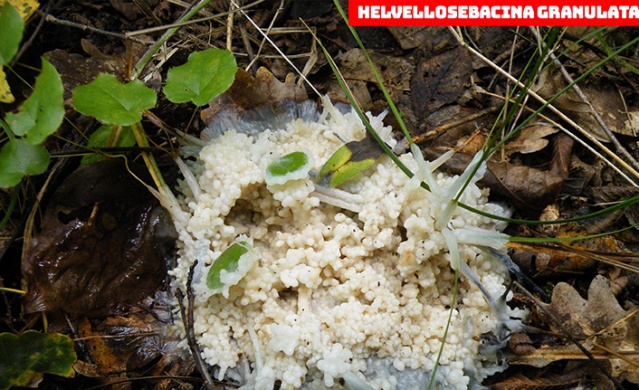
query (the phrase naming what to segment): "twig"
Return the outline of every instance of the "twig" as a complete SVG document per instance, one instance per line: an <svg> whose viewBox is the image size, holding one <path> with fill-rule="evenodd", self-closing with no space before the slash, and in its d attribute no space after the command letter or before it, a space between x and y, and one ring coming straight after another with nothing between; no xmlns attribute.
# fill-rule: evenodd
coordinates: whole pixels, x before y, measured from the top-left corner
<svg viewBox="0 0 639 390"><path fill-rule="evenodd" d="M552 51L549 51L549 55L552 61L559 69L563 77L568 83L573 85L573 89L583 103L587 104L596 121L603 130L618 152L622 154L631 165L637 170L639 170L639 162L631 156L629 152L621 144L614 134L609 128L599 113L594 108L590 101L567 71L563 65L554 54ZM538 30L534 29L531 29L537 37L541 41Z"/></svg>
<svg viewBox="0 0 639 390"><path fill-rule="evenodd" d="M215 390L214 382L207 369L207 367L200 353L195 336L194 327L194 315L193 311L194 305L194 295L192 289L192 284L194 269L197 264L197 259L189 269L189 272L186 286L187 292L187 308L184 307L184 296L180 288L177 289L176 293L180 309L181 316L185 327L187 341L190 347L191 353L195 360L197 367L204 379L206 388L210 390Z"/></svg>
<svg viewBox="0 0 639 390"><path fill-rule="evenodd" d="M79 29L83 31L89 31L93 33L109 36L121 39L127 39L126 35L105 30L100 29L86 25L65 20L61 20L50 14L44 15L44 20L51 23L68 27L71 27ZM145 43L136 38L131 40L140 43Z"/></svg>
<svg viewBox="0 0 639 390"><path fill-rule="evenodd" d="M434 128L423 134L413 137L413 142L417 144L423 143L429 139L437 136L441 134L450 129L480 118L488 114L493 113L500 110L502 106L495 105L482 110L451 122L445 124Z"/></svg>
<svg viewBox="0 0 639 390"><path fill-rule="evenodd" d="M227 16L227 31L226 46L227 50L232 51L233 28L234 24L235 14L238 7L240 6L233 1L229 5L229 12Z"/></svg>
<svg viewBox="0 0 639 390"><path fill-rule="evenodd" d="M13 67L17 63L24 53L32 44L35 39L38 35L41 29L44 24L45 19L41 17L35 30L31 35L27 41L21 46L18 52L12 60L10 64ZM47 5L46 10L42 13L46 15L51 7L50 1Z"/></svg>

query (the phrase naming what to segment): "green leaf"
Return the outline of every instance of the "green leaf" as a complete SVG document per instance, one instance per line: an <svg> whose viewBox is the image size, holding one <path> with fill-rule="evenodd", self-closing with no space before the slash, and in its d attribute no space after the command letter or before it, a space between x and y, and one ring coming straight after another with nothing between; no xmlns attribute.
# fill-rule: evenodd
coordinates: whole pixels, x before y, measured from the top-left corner
<svg viewBox="0 0 639 390"><path fill-rule="evenodd" d="M345 182L353 178L366 170L370 167L375 163L375 159L368 159L360 161L354 162L350 162L342 166L334 172L332 174L330 178L329 185L332 187L336 187Z"/></svg>
<svg viewBox="0 0 639 390"><path fill-rule="evenodd" d="M100 74L95 80L86 85L76 87L73 92L73 106L79 112L85 115L93 116L102 122L108 124L115 124L125 126L139 122L142 118L142 112L155 106L157 99L155 92L138 79L123 85L113 74Z"/></svg>
<svg viewBox="0 0 639 390"><path fill-rule="evenodd" d="M290 180L295 180L307 177L309 171L313 163L313 159L303 152L297 151L286 155L275 160L266 168L266 181L268 185L279 184L283 184Z"/></svg>
<svg viewBox="0 0 639 390"><path fill-rule="evenodd" d="M233 272L237 270L239 261L241 257L249 252L250 248L249 244L244 241L240 241L233 244L226 249L215 261L212 265L207 275L207 287L214 290L223 288L224 286L220 279L220 273L223 269L228 272Z"/></svg>
<svg viewBox="0 0 639 390"><path fill-rule="evenodd" d="M0 66L8 64L13 58L17 52L20 43L22 39L24 28L24 22L18 11L9 2L5 2L5 4L0 12L0 37L3 37L0 40Z"/></svg>
<svg viewBox="0 0 639 390"><path fill-rule="evenodd" d="M93 149L97 148L116 147L130 147L136 145L136 140L131 127L127 126L122 129L118 139L112 144L108 144L113 131L113 125L103 125L93 132L89 138L87 145L87 147ZM103 160L104 157L100 154L97 153L84 156L81 161L81 165L85 165L91 163Z"/></svg>
<svg viewBox="0 0 639 390"><path fill-rule="evenodd" d="M60 76L57 71L44 57L42 60L42 71L36 79L35 87L31 95L22 105L18 113L10 113L6 115L6 120L15 135L24 137L28 143L33 145L42 143L47 137L55 132L62 122L64 117L63 86Z"/></svg>
<svg viewBox="0 0 639 390"><path fill-rule="evenodd" d="M375 163L376 159L380 157L383 153L381 147L372 139L367 137L360 141L354 141L344 144L335 152L331 156L318 172L317 181L322 184L326 184L335 187L351 179L367 169Z"/></svg>
<svg viewBox="0 0 639 390"><path fill-rule="evenodd" d="M40 145L32 145L21 139L15 139L7 142L0 151L0 188L8 188L17 185L25 175L36 175L46 172L49 163L50 155L44 146Z"/></svg>
<svg viewBox="0 0 639 390"><path fill-rule="evenodd" d="M174 103L180 103L191 101L198 106L202 106L228 89L234 81L237 68L235 59L230 51L213 48L204 51L192 53L185 64L168 70L166 85L163 90L168 99Z"/></svg>
<svg viewBox="0 0 639 390"><path fill-rule="evenodd" d="M8 389L17 386L35 386L41 381L43 373L48 373L66 377L74 376L72 365L77 359L73 346L73 341L68 337L62 334L44 333L30 330L18 335L7 333L0 334L0 371L0 390Z"/></svg>

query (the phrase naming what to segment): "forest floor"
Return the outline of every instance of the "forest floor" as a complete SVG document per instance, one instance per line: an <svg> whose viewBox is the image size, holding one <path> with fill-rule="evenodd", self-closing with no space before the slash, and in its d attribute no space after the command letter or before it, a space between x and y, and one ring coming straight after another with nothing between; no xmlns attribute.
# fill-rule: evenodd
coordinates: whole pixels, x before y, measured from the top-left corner
<svg viewBox="0 0 639 390"><path fill-rule="evenodd" d="M636 44L614 53L639 36L639 30L631 28L521 28L370 27L357 29L408 129L429 160L451 149L458 153L441 168L458 175L489 139L506 140L490 158L482 185L491 189L491 199L508 203L515 219L533 222L510 224L506 231L511 237L538 238L536 242L510 242L509 253L522 272L514 277L512 305L529 309L528 324L539 331L514 334L504 349L511 367L485 381L485 385L497 389L632 388L639 384L639 276L637 267L639 155L637 132L639 113L639 62ZM11 292L2 291L0 331L14 333L44 328L38 308L48 310L48 331L71 335L76 341L75 378L45 375L41 388L86 388L117 383L120 388L169 388L199 384L195 363L164 352L158 335L168 320L166 265L143 260L138 271L146 280L104 293L108 281L85 281L81 275L65 284L51 285L47 275L32 277L27 287L22 278L55 257L57 267L81 267L89 274L96 269L84 262L88 253L96 262L167 257L170 263L175 250L170 240L142 232L156 205L143 188L133 191L120 163L88 170L61 185L78 167L83 156L97 151L86 146L88 136L101 126L96 120L79 114L70 104L73 88L92 82L101 72L113 74L123 81L129 79L138 60L185 11L188 3L176 0L43 1L27 25L21 50L6 77L17 102L0 105L2 115L15 110L29 96L43 56L61 73L67 119L45 145L53 159L46 174L27 178L14 188L0 191L0 206L9 213L0 242L0 287L30 290L26 298ZM159 93L169 69L185 63L190 53L214 47L231 49L242 72L230 101L240 113L254 108L266 97L277 100L279 94L318 100L308 88L293 86L294 70L241 13L226 1L213 1L163 45L137 77ZM345 95L304 22L313 29L333 57L362 108L378 114L389 107L365 56L331 2L314 0L282 1L267 0L245 5L250 16L320 92L345 103ZM132 162L151 150L169 183L176 175L172 157L181 140L171 128L197 136L216 113L216 106L204 109L188 104L174 104L160 93L157 105L146 113L142 123L152 146L147 151L124 143L101 153L125 153ZM237 91L254 84L265 84L269 96L247 96ZM140 240L134 247L125 247L130 234L140 234ZM588 215L620 203L624 206L592 216ZM564 91L571 81L585 74L575 88ZM108 240L93 218L109 229ZM552 101L553 108L544 106L535 96ZM397 121L388 114L386 122L398 129ZM521 81L529 92L523 93L513 80ZM97 218L95 204L102 202L102 208ZM16 195L18 200L14 209L8 206ZM569 219L566 223L539 224ZM130 271L118 270L111 278Z"/></svg>

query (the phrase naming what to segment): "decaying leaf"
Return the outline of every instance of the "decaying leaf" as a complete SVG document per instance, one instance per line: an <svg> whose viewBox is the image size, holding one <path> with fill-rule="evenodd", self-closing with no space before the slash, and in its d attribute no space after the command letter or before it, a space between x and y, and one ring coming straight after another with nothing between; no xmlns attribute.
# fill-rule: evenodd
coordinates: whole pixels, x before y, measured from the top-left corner
<svg viewBox="0 0 639 390"><path fill-rule="evenodd" d="M165 258L173 244L174 236L173 227L166 214L145 188L127 172L122 161L116 159L83 166L67 178L54 194L44 214L40 232L35 234L26 253L22 267L24 286L27 291L24 302L26 313L61 309L74 315L105 316L127 305L133 304L153 293L166 274ZM144 177L144 171L130 164L139 177Z"/></svg>
<svg viewBox="0 0 639 390"><path fill-rule="evenodd" d="M1 66L0 69L0 103L12 103L15 101L15 97L11 94L10 88L6 80L6 74L2 68Z"/></svg>
<svg viewBox="0 0 639 390"><path fill-rule="evenodd" d="M612 186L599 187L589 187L586 193L590 199L597 203L608 204L631 198L639 195L639 188L628 186ZM639 205L635 204L623 209L624 214L632 226L639 223Z"/></svg>
<svg viewBox="0 0 639 390"><path fill-rule="evenodd" d="M86 361L76 367L82 375L100 378L106 384L132 378L139 375L149 369L153 369L152 363L161 357L165 353L171 356L172 342L163 337L165 325L156 318L152 312L140 311L125 316L112 316L96 323L85 318L79 321L77 331L89 356L84 357Z"/></svg>
<svg viewBox="0 0 639 390"><path fill-rule="evenodd" d="M39 7L39 3L35 0L8 0L18 11L23 20L27 20L36 12ZM0 0L0 9L5 2L5 0Z"/></svg>
<svg viewBox="0 0 639 390"><path fill-rule="evenodd" d="M4 333L0 334L0 384L0 389L4 390L19 386L36 388L43 378L43 373L49 373L61 376L70 377L75 374L71 366L76 360L76 354L73 347L73 342L70 338L62 334L42 333L30 330L18 335L10 333Z"/></svg>

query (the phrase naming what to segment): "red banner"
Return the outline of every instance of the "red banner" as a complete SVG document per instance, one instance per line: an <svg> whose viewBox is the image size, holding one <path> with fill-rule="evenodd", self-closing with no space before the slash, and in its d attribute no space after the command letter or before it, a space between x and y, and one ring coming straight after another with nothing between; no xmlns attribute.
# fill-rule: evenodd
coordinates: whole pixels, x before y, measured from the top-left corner
<svg viewBox="0 0 639 390"><path fill-rule="evenodd" d="M454 1L382 0L349 0L348 4L349 24L356 26L519 26L533 25L554 26L639 26L639 2L623 0L619 1L553 1L496 1L492 0L478 1L460 0L458 3Z"/></svg>

